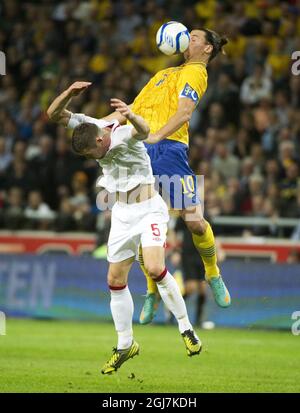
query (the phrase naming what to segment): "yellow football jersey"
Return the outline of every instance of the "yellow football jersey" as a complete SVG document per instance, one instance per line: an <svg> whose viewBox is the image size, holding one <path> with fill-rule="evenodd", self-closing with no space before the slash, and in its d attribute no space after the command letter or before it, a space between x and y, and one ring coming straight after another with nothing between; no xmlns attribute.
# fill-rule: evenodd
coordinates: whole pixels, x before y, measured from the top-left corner
<svg viewBox="0 0 300 413"><path fill-rule="evenodd" d="M151 133L154 133L161 129L177 111L179 98L183 97L192 99L197 105L205 92L207 87L207 73L205 64L192 62L193 63L187 63L177 67L173 67L160 71L154 76L150 80L135 99L133 103L133 112L143 117L149 125ZM189 140L188 131L189 122L186 122L182 127L166 139L178 141L188 145Z"/></svg>

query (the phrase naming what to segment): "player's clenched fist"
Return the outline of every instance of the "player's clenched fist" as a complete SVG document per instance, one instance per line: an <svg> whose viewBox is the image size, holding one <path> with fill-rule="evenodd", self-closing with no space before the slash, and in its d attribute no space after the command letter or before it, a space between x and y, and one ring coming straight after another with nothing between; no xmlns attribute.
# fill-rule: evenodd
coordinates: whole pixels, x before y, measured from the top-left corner
<svg viewBox="0 0 300 413"><path fill-rule="evenodd" d="M68 90L69 92L72 96L76 96L78 95L86 89L93 83L90 82L80 81L76 81L70 86Z"/></svg>
<svg viewBox="0 0 300 413"><path fill-rule="evenodd" d="M111 106L129 120L131 120L134 116L133 112L132 112L127 104L119 99L115 98L112 98L111 101Z"/></svg>

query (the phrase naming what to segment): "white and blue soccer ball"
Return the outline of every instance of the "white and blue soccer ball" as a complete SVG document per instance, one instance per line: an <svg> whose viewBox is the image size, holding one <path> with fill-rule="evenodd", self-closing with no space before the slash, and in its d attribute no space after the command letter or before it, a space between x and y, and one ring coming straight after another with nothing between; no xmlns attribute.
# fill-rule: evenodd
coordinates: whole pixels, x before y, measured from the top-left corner
<svg viewBox="0 0 300 413"><path fill-rule="evenodd" d="M162 25L157 32L156 37L156 42L159 50L163 53L167 55L171 55L179 53L182 53L187 50L190 40L190 35L188 29L181 23L175 21L171 21Z"/></svg>

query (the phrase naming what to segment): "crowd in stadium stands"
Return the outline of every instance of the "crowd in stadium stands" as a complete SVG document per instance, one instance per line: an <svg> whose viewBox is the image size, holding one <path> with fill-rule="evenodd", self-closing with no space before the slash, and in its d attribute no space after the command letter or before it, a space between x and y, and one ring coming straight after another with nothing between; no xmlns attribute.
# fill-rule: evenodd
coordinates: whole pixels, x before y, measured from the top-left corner
<svg viewBox="0 0 300 413"><path fill-rule="evenodd" d="M95 201L96 196L95 181L100 172L96 163L79 157L72 153L68 139L71 134L63 127L48 122L45 111L55 96L77 79L92 81L94 86L71 103L71 110L99 118L110 112L109 101L110 97L118 97L130 103L150 77L160 69L181 63L181 56L167 57L156 50L155 33L162 23L172 19L182 21L188 28L208 27L228 36L230 40L225 49L227 53L212 61L208 68L209 87L190 123L190 164L197 174L205 176L205 211L208 216L249 216L274 218L270 227L252 227L248 229L253 235L282 236L275 223L277 216L295 218L300 217L300 78L292 73L292 52L300 49L300 1L256 0L252 1L218 0L123 0L40 2L5 0L0 3L0 50L5 51L7 64L6 75L0 77L0 229L53 229L59 231L94 231L105 227L106 215L98 211ZM222 225L215 232L230 235L243 230ZM284 235L300 239L300 227L295 230L285 230Z"/></svg>

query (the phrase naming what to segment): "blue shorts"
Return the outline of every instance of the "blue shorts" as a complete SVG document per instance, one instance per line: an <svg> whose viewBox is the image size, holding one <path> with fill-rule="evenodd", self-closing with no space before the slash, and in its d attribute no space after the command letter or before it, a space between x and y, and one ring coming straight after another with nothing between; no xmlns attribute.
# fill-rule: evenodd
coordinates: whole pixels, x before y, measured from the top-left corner
<svg viewBox="0 0 300 413"><path fill-rule="evenodd" d="M156 144L145 144L149 156L151 160L151 164L156 180L156 186L167 203L174 209L184 209L190 206L201 204L197 192L197 180L195 175L188 163L188 146L180 142L166 139Z"/></svg>

